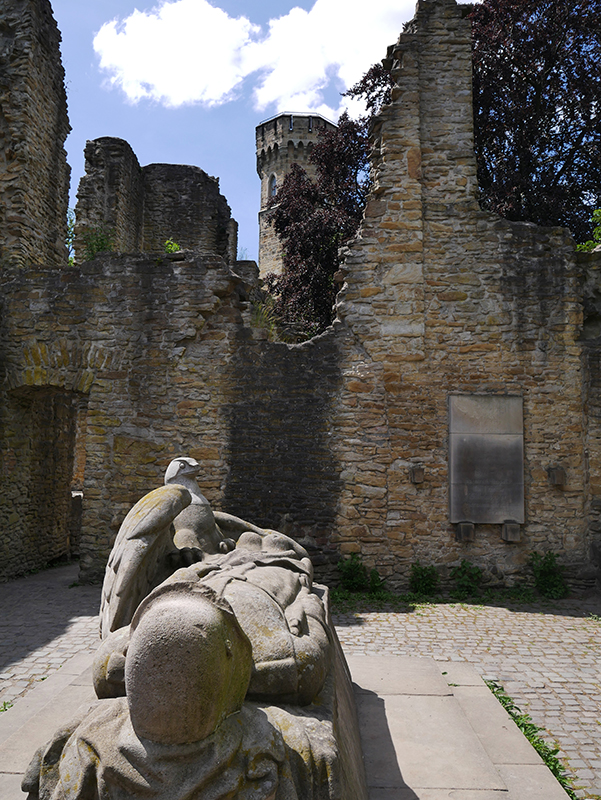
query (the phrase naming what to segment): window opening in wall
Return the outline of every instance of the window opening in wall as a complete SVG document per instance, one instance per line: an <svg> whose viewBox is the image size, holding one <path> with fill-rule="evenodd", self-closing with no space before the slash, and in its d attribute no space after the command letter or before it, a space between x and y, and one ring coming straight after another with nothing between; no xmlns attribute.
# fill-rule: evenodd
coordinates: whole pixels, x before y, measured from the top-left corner
<svg viewBox="0 0 601 800"><path fill-rule="evenodd" d="M308 121L308 131L311 132L312 132L313 126L313 117L311 116L309 116Z"/></svg>
<svg viewBox="0 0 601 800"><path fill-rule="evenodd" d="M524 454L523 431L523 402L521 396L451 395L449 399L449 479L450 515L452 523L468 522L478 524L524 523Z"/></svg>
<svg viewBox="0 0 601 800"><path fill-rule="evenodd" d="M294 127L294 119L292 115L290 115L289 122L289 131L293 131Z"/></svg>
<svg viewBox="0 0 601 800"><path fill-rule="evenodd" d="M269 181L269 185L268 192L270 198L275 196L277 193L277 179L275 174L270 177Z"/></svg>

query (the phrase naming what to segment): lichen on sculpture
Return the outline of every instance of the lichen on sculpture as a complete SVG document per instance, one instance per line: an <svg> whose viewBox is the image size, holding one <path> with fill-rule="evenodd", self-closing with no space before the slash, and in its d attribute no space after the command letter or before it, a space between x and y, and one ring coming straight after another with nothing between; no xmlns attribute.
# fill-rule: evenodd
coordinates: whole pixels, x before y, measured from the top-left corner
<svg viewBox="0 0 601 800"><path fill-rule="evenodd" d="M303 547L287 536L212 510L196 484L197 462L182 457L169 464L165 485L142 498L124 519L107 566L101 604L101 644L94 660L94 685L98 700L35 754L22 785L31 800L120 800L127 798L290 800L364 800L366 793L352 693L340 646L328 618L325 587L314 587L311 561ZM338 741L341 715L347 738L342 747Z"/></svg>

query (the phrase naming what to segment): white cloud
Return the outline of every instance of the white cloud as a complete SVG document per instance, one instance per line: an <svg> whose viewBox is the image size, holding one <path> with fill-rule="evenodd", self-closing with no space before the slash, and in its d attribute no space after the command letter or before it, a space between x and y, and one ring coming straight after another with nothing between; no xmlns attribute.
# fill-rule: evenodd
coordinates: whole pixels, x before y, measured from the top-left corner
<svg viewBox="0 0 601 800"><path fill-rule="evenodd" d="M314 111L334 118L341 109L327 104L325 90L342 91L357 81L370 65L385 56L387 46L396 40L404 22L413 16L416 0L370 0L367 10L365 0L317 0L309 12L295 7L286 15L270 21L268 31L264 32L245 17L233 18L205 0L166 0L160 7L144 12L136 11L121 23L114 21L103 25L94 41L102 69L108 72L111 83L120 87L132 102L148 97L170 106L194 103L218 105L233 99L245 78L253 74L255 106L261 111Z"/></svg>
<svg viewBox="0 0 601 800"><path fill-rule="evenodd" d="M270 22L268 35L261 41L249 44L245 49L244 57L249 69L261 69L259 82L255 90L257 107L262 110L274 103L278 110L314 110L332 114L335 110L324 107L323 91L330 82L341 91L359 79L368 67L386 55L386 47L396 40L404 22L411 18L414 8L414 0L371 0L367 14L364 0L317 0L309 12L296 8L286 15Z"/></svg>
<svg viewBox="0 0 601 800"><path fill-rule="evenodd" d="M226 102L245 76L241 56L252 35L260 30L243 17L234 20L222 10L211 5L205 0L178 0L164 3L158 8L145 12L136 11L121 23L113 21L104 25L95 38L94 47L100 58L100 67L110 74L112 83L121 87L129 99L135 102L143 98L151 98L172 107L197 102L210 106Z"/></svg>

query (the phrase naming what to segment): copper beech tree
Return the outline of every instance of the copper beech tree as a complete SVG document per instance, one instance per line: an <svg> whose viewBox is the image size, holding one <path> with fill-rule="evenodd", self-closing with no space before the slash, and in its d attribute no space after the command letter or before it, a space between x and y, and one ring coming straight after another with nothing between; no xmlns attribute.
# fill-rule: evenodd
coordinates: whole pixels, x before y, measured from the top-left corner
<svg viewBox="0 0 601 800"><path fill-rule="evenodd" d="M482 207L506 218L569 228L578 242L593 237L592 211L601 206L601 0L484 0L471 10L475 150ZM324 132L310 155L318 176L313 182L299 165L294 165L272 202L271 220L283 246L283 274L267 276L267 287L274 298L275 315L302 340L322 331L330 324L336 289L333 278L339 266L338 249L357 232L369 187L368 162L368 132L370 120L389 99L392 80L389 71L377 63L345 94L364 99L368 114L355 122L343 113L337 130Z"/></svg>
<svg viewBox="0 0 601 800"><path fill-rule="evenodd" d="M569 228L577 241L591 238L593 211L601 205L601 0L485 0L475 6L471 15L473 35L473 71L475 147L482 206L512 220L524 220L547 226L561 225Z"/></svg>

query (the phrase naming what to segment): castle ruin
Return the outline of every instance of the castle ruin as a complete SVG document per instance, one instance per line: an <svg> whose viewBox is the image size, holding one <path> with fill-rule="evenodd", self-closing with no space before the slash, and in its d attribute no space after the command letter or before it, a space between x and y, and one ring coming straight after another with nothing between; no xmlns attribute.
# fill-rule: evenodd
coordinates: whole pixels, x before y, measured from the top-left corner
<svg viewBox="0 0 601 800"><path fill-rule="evenodd" d="M388 53L396 85L373 130L373 189L361 228L346 253L334 324L323 334L299 346L273 342L251 320L252 269L233 258L234 225L213 181L195 168L153 166L140 176L130 147L114 138L88 144L88 171L81 184L78 236L100 222L115 229L119 250L85 261L80 248L74 267L44 249L26 257L20 238L3 238L0 425L2 558L3 577L38 566L68 549L75 489L83 495L80 546L82 580L100 578L118 527L135 500L161 483L163 470L174 456L188 453L203 464L198 483L214 506L294 536L310 549L321 577L331 578L339 555L357 552L396 588L406 586L411 563L435 564L444 576L465 557L482 568L488 581L511 583L524 574L530 552L555 551L574 586L591 586L596 579L601 531L599 257L577 255L569 231L507 221L483 211L478 205L473 141L470 22L454 0L420 0L415 19ZM36 122L38 97L4 91L2 114ZM46 12L15 24L14 35L36 40L51 11L47 1L23 4ZM64 96L56 79L45 95L47 119L66 119ZM48 212L35 225L38 242L54 241L62 223ZM177 228L176 209L182 187L197 199L194 212ZM40 53L37 68L60 76L57 33L53 52ZM55 175L66 175L60 130L44 157L62 159ZM162 238L172 237L187 249L171 256L157 251ZM2 214L11 215L13 193L2 191ZM7 86L23 78L8 71ZM14 180L23 188L26 168Z"/></svg>
<svg viewBox="0 0 601 800"><path fill-rule="evenodd" d="M269 202L276 193L293 163L300 164L309 177L314 179L316 171L310 160L311 151L321 132L336 129L335 125L320 115L282 113L259 124L255 131L257 163L257 172L261 181L260 209L259 214L259 270L261 278L270 273L280 274L282 269L282 249L281 244L269 220Z"/></svg>

